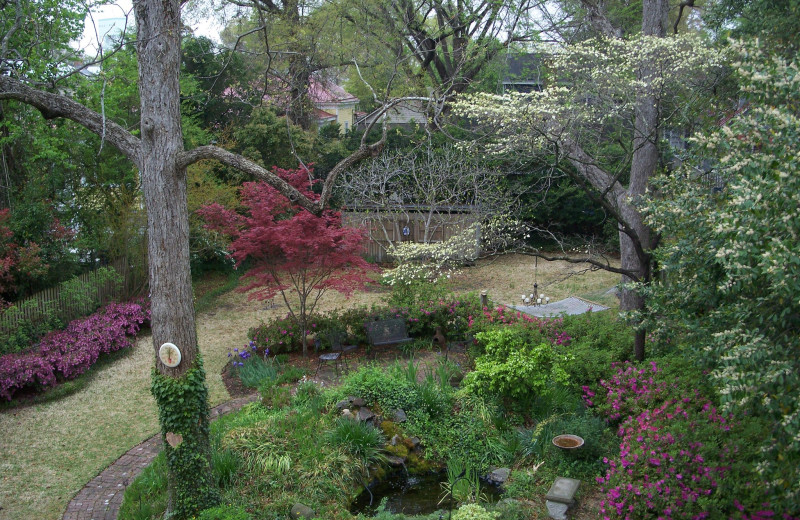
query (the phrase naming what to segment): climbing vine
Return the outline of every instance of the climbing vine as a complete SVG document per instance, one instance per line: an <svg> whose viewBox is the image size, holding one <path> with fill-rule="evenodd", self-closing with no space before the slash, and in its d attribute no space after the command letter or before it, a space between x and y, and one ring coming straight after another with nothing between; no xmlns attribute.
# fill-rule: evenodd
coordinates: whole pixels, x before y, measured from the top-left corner
<svg viewBox="0 0 800 520"><path fill-rule="evenodd" d="M151 391L158 405L162 436L172 487L170 491L172 509L171 518L181 519L188 518L207 508L215 506L219 503L220 497L214 483L210 464L209 427L209 414L205 376L201 358L198 353L194 366L179 378L166 376L153 369Z"/></svg>

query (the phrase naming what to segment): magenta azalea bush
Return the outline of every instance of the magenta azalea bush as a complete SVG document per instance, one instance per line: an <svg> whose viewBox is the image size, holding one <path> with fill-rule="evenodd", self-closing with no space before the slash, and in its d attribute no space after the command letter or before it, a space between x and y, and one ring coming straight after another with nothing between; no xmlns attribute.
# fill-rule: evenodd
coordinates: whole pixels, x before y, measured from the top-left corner
<svg viewBox="0 0 800 520"><path fill-rule="evenodd" d="M780 507L762 503L766 491L754 470L752 443L742 423L731 416L720 413L712 401L696 390L687 390L685 381L668 380L654 361L645 368L637 367L629 363L615 365L615 375L599 384L604 391L595 392L584 385L584 400L610 421L619 423L620 451L618 456L602 459L608 466L605 476L597 478L605 495L600 507L604 519L687 519L724 518L751 519L791 519L790 515L779 512Z"/></svg>
<svg viewBox="0 0 800 520"><path fill-rule="evenodd" d="M31 387L37 388L51 386L61 380L72 379L88 370L97 360L100 354L112 352L132 345L129 336L135 335L143 324L150 320L149 305L137 303L111 303L102 310L86 318L72 321L64 330L49 333L41 341L37 349L31 352L3 355L0 359L0 396L10 400L17 391Z"/></svg>

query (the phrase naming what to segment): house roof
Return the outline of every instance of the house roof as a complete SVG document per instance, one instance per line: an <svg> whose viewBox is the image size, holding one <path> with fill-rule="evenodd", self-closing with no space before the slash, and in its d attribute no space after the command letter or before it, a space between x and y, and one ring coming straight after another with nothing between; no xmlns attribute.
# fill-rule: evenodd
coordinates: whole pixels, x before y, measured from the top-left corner
<svg viewBox="0 0 800 520"><path fill-rule="evenodd" d="M308 94L311 101L316 104L356 103L360 100L346 91L340 86L333 83L321 81L312 78L310 81Z"/></svg>
<svg viewBox="0 0 800 520"><path fill-rule="evenodd" d="M314 112L314 116L317 121L322 122L331 122L336 121L337 117L336 115L325 111L315 107Z"/></svg>

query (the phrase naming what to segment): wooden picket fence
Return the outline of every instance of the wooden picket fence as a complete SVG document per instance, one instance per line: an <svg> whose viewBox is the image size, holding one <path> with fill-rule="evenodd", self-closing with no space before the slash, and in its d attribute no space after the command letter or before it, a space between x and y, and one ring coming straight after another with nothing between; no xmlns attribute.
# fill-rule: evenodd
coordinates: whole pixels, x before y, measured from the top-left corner
<svg viewBox="0 0 800 520"><path fill-rule="evenodd" d="M127 259L122 258L111 262L107 267L113 268L121 277L122 283L116 284L108 279L103 283L97 270L87 272L78 276L78 290L84 290L83 298L76 298L65 289L66 282L41 291L16 303L0 314L0 338L12 332L22 323L38 322L46 318L47 314L54 314L65 323L91 313L98 302L102 305L112 301L123 301L145 292L147 285L147 273L146 264L134 265Z"/></svg>

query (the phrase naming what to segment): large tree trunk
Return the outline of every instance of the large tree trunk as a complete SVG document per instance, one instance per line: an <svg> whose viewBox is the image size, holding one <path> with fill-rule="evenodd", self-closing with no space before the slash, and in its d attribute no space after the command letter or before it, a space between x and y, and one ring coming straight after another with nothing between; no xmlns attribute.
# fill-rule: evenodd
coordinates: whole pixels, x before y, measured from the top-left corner
<svg viewBox="0 0 800 520"><path fill-rule="evenodd" d="M139 91L141 102L141 156L139 162L148 220L148 252L152 313L152 335L158 373L153 375L153 393L159 407L159 415L170 474L170 508L177 518L185 518L215 504L217 499L211 476L208 430L209 414L204 375L198 354L189 260L189 231L185 168L178 166L178 158L183 149L181 125L179 77L180 63L180 6L177 0L139 0L134 2L138 32ZM175 344L181 350L182 360L175 368L166 367L157 356L160 346L167 342Z"/></svg>
<svg viewBox="0 0 800 520"><path fill-rule="evenodd" d="M643 81L643 86L637 95L633 143L634 150L632 160L629 186L627 192L629 203L634 202L645 193L649 178L655 173L658 163L657 135L659 110L657 93L653 91L652 81L647 81L659 72L644 66L638 75ZM624 232L620 232L621 267L636 274L642 282L647 283L650 279L650 264L651 232L644 224L638 211L632 210L623 216L636 233L638 245ZM667 29L669 4L667 0L644 0L642 30L643 34L651 36L664 37ZM645 304L644 299L634 291L622 288L620 307L621 311L642 311ZM636 360L644 360L645 352L645 331L640 329L635 335L634 352ZM627 283L631 280L624 275L621 282Z"/></svg>

